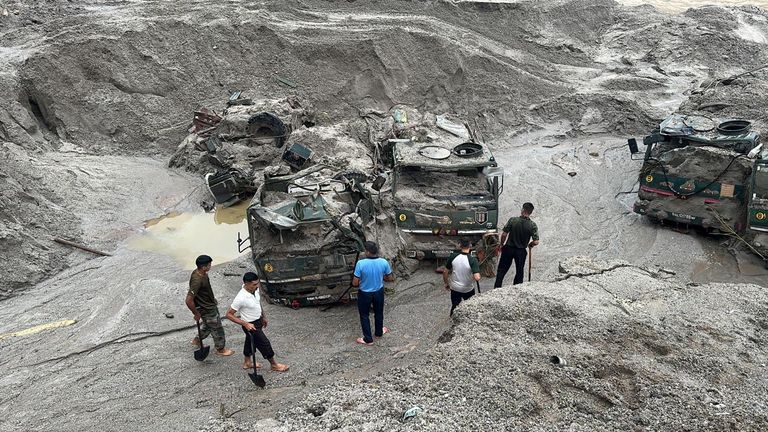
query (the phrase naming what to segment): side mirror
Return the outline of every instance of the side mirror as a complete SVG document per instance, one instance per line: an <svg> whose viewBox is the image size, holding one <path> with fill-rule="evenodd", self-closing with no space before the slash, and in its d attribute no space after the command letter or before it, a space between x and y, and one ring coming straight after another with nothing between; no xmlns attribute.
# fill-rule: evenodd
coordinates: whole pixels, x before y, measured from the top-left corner
<svg viewBox="0 0 768 432"><path fill-rule="evenodd" d="M239 231L238 230L237 241L238 251L240 254L252 246L250 244L243 248L242 245L248 241L249 241L250 237L246 238L245 240L241 239L241 236Z"/></svg>
<svg viewBox="0 0 768 432"><path fill-rule="evenodd" d="M631 138L629 139L628 140L628 146L631 154L633 155L639 152L639 150L637 142L635 138Z"/></svg>

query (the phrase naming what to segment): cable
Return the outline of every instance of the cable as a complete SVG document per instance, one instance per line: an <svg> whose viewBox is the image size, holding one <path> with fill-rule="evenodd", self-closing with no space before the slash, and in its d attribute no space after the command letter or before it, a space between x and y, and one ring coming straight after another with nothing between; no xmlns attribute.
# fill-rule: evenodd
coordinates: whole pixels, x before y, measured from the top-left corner
<svg viewBox="0 0 768 432"><path fill-rule="evenodd" d="M194 187L191 191L180 200L171 206L164 209L164 213L168 214L191 196L194 193L200 188L204 185L202 184L198 184L198 185Z"/></svg>
<svg viewBox="0 0 768 432"><path fill-rule="evenodd" d="M630 191L621 191L615 194L614 198L617 198L619 195L636 193L640 190L636 191L634 190L634 186L639 183L639 179L633 183L633 184Z"/></svg>
<svg viewBox="0 0 768 432"><path fill-rule="evenodd" d="M669 180L667 170L665 165L660 159L649 157L648 160L656 161L658 166L661 166L664 177L668 187L678 198L684 198L696 195L704 190L705 190L718 181L721 176L726 173L735 160L742 156L745 157L747 156L743 154L738 154L732 158L724 170L719 173L714 179L704 186L698 189L688 193L682 193L678 191L674 188Z"/></svg>

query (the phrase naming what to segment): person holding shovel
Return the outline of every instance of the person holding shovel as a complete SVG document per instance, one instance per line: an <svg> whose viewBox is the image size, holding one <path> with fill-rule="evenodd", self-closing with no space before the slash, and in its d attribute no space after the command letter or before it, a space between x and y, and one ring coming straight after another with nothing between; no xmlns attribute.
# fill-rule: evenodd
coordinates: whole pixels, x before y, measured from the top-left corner
<svg viewBox="0 0 768 432"><path fill-rule="evenodd" d="M196 269L190 275L189 288L185 303L188 308L193 314L194 319L198 323L202 322L202 329L198 326L199 335L192 340L192 344L202 348L202 340L212 333L217 354L223 356L230 356L235 352L225 347L225 335L218 309L218 304L213 294L208 274L211 268L212 258L206 255L201 255L196 258Z"/></svg>
<svg viewBox="0 0 768 432"><path fill-rule="evenodd" d="M539 244L539 235L536 223L531 220L530 216L534 209L533 203L527 202L523 204L520 217L511 217L504 227L500 240L501 248L502 248L494 288L498 288L502 286L503 280L514 260L516 271L513 284L518 284L523 283L525 262L528 254L526 249L530 249Z"/></svg>
<svg viewBox="0 0 768 432"><path fill-rule="evenodd" d="M444 288L451 292L451 306L450 315L452 315L455 309L462 301L471 298L475 293L475 287L481 278L480 271L480 265L478 259L470 254L471 242L467 239L461 239L459 243L460 252L455 252L450 255L447 261L442 275L444 283Z"/></svg>
<svg viewBox="0 0 768 432"><path fill-rule="evenodd" d="M258 291L260 284L257 274L248 271L243 277L243 286L236 296L226 314L229 320L241 326L246 336L243 351L244 358L243 369L262 368L260 363L253 364L251 358L255 347L271 365L271 370L278 372L284 372L288 370L289 366L277 362L274 357L275 355L270 342L263 330L267 327L268 322L260 303L260 295ZM239 312L239 319L235 314Z"/></svg>

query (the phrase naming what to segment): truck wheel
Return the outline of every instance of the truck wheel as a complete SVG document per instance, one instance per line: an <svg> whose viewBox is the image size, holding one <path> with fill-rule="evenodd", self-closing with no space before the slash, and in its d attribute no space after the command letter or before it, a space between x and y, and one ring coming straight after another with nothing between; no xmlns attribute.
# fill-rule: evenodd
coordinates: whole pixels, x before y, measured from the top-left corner
<svg viewBox="0 0 768 432"><path fill-rule="evenodd" d="M279 117L269 112L261 112L250 117L248 121L248 131L250 135L256 138L271 139L275 147L281 148L290 135L290 131Z"/></svg>

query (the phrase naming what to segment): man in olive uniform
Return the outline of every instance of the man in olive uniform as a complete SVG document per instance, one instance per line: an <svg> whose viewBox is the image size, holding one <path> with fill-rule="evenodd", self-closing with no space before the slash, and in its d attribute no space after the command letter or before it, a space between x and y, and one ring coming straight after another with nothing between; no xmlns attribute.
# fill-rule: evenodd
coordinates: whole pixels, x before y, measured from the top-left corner
<svg viewBox="0 0 768 432"><path fill-rule="evenodd" d="M539 237L537 225L529 218L534 209L533 203L527 202L523 204L520 217L511 217L504 227L500 240L502 247L501 256L499 260L497 274L494 287L497 288L502 286L503 280L513 261L515 262L516 271L513 284L519 284L523 282L524 276L524 268L527 255L527 248L531 248L539 244Z"/></svg>
<svg viewBox="0 0 768 432"><path fill-rule="evenodd" d="M207 274L211 268L212 258L206 255L201 255L196 260L196 264L197 268L191 273L189 284L189 290L185 302L190 311L191 311L196 322L202 321L201 334L202 339L205 339L209 334L213 335L215 351L218 355L225 356L230 356L234 351L225 347L225 335L218 309L216 300L213 294L209 278ZM192 344L198 346L202 346L202 342L197 336L193 339Z"/></svg>

